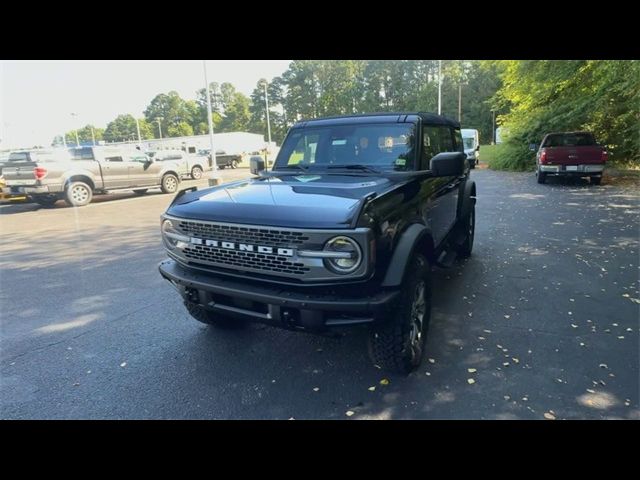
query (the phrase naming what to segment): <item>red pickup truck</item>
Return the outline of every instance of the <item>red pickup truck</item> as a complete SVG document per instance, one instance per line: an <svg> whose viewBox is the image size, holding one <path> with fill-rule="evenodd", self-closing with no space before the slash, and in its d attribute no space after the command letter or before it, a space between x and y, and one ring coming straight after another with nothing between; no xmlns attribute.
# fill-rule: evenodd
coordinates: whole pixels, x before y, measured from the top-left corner
<svg viewBox="0 0 640 480"><path fill-rule="evenodd" d="M536 163L536 174L538 183L545 183L547 175L566 176L589 177L592 184L600 185L607 157L606 149L598 144L592 134L588 132L567 132L563 133L550 133L545 136L537 152Z"/></svg>

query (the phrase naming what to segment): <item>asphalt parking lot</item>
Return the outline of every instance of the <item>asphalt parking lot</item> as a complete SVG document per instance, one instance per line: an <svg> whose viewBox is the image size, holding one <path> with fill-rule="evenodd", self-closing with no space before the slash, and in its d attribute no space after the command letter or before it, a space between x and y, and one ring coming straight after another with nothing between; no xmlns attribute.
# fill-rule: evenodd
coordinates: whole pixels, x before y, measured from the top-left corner
<svg viewBox="0 0 640 480"><path fill-rule="evenodd" d="M256 325L240 331L226 332L207 328L189 317L175 292L158 274L157 263L164 258L159 232L159 217L172 197L152 192L142 198L127 194L98 198L89 207L44 209L32 204L0 205L0 417L4 419L121 419L126 418L349 419L640 419L639 288L640 190L637 185L590 186L587 182L557 182L538 185L533 174L474 170L478 191L476 244L472 258L449 269L434 271L433 314L424 366L407 377L388 374L371 366L367 356L364 331L353 329L340 338L312 336ZM242 169L222 172L226 179L249 173Z"/></svg>

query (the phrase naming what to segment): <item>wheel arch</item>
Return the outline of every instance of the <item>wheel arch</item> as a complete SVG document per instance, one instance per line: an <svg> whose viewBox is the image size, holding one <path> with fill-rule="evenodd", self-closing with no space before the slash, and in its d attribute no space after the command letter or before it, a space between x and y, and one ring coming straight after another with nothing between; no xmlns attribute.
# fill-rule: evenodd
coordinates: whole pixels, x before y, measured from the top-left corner
<svg viewBox="0 0 640 480"><path fill-rule="evenodd" d="M76 182L82 182L87 184L92 190L95 190L95 184L92 178L85 174L77 173L79 174L74 174L70 176L65 180L64 185L65 190L71 183Z"/></svg>
<svg viewBox="0 0 640 480"><path fill-rule="evenodd" d="M419 253L423 254L431 264L434 262L435 246L431 230L423 224L416 223L411 225L405 230L397 244L392 255L388 268L381 286L386 287L400 286L404 281L407 269L414 254Z"/></svg>

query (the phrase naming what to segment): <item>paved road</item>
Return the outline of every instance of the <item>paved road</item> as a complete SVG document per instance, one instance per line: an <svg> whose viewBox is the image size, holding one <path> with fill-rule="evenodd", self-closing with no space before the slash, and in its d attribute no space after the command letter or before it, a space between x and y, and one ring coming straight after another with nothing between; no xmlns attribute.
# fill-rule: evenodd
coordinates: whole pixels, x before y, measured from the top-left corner
<svg viewBox="0 0 640 480"><path fill-rule="evenodd" d="M159 217L170 198L157 193L139 198L128 195L98 201L86 208L42 210L26 205L0 207L0 263L1 345L0 360L0 418L208 418L343 419L350 410L353 418L420 418L543 419L545 414L561 419L592 418L639 419L639 236L640 191L638 187L606 186L595 188L583 183L536 184L532 174L473 171L479 189L475 254L463 264L435 272L434 311L424 366L408 377L386 374L368 364L363 331L350 331L339 340L296 333L255 325L241 332L222 332L209 329L187 317L176 292L157 274L156 264L164 257L159 236Z"/></svg>

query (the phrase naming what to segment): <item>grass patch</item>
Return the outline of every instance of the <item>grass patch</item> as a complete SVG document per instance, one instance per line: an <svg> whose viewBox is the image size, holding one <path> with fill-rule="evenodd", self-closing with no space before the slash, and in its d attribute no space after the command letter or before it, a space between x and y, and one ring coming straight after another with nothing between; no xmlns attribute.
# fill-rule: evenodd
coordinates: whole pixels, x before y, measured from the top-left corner
<svg viewBox="0 0 640 480"><path fill-rule="evenodd" d="M497 151L502 147L502 143L497 145L481 145L479 153L480 153L480 161L489 165L490 166L492 162L495 162Z"/></svg>

